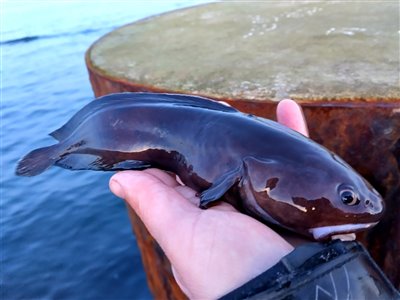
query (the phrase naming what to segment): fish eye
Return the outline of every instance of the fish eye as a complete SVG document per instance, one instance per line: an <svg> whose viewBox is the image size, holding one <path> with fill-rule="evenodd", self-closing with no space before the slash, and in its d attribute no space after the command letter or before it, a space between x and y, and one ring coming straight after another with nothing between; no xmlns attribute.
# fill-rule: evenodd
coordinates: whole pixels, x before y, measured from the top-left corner
<svg viewBox="0 0 400 300"><path fill-rule="evenodd" d="M360 201L356 194L351 190L350 189L346 189L342 191L341 190L340 195L341 201L345 204L351 206L356 205L360 203Z"/></svg>

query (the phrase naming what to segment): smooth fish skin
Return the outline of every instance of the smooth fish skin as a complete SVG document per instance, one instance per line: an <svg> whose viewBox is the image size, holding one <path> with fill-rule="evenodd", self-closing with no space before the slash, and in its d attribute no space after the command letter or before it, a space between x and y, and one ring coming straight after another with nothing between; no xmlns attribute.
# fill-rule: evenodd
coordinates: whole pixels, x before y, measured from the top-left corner
<svg viewBox="0 0 400 300"><path fill-rule="evenodd" d="M131 169L137 170L154 167L177 173L185 185L200 193L200 207L206 208L222 197L240 210L264 222L275 224L318 240L338 234L358 231L375 225L380 219L384 210L383 199L363 178L338 156L299 133L275 122L245 114L235 109L206 98L187 95L148 93L120 93L105 96L91 102L77 113L64 126L50 134L60 143L47 147L33 150L19 162L16 173L22 176L33 176L39 174L52 165L74 170L84 169L109 171Z"/></svg>

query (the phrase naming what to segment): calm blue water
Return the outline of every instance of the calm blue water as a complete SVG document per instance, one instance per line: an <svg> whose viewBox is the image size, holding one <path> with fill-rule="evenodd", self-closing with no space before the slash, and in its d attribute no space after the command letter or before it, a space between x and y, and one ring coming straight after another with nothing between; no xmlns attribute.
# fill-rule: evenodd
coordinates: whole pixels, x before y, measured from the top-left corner
<svg viewBox="0 0 400 300"><path fill-rule="evenodd" d="M53 168L37 177L29 178L15 177L14 170L18 159L34 148L55 143L47 134L60 126L93 97L84 62L84 51L97 39L114 28L144 17L204 1L130 1L100 2L1 1L1 23L2 78L0 147L1 153L1 204L0 208L1 234L1 299L147 299L151 297L147 287L140 257L123 202L112 195L108 188L109 173L93 172L71 172L58 168Z"/></svg>

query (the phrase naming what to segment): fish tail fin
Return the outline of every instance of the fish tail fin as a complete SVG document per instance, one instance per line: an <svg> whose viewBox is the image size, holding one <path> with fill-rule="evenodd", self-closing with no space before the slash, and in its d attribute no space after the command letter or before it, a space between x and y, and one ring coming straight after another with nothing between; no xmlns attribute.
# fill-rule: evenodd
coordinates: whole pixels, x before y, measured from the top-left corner
<svg viewBox="0 0 400 300"><path fill-rule="evenodd" d="M59 149L60 144L56 144L51 146L41 148L33 150L20 160L17 166L16 171L16 175L21 176L34 176L39 174L43 172L56 162L59 157Z"/></svg>

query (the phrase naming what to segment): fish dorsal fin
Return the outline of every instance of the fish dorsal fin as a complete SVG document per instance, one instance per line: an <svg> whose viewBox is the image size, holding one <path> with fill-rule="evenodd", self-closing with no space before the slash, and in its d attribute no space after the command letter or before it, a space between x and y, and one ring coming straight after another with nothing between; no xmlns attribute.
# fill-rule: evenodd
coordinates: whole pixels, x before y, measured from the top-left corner
<svg viewBox="0 0 400 300"><path fill-rule="evenodd" d="M60 141L66 138L77 126L84 121L87 116L102 110L112 107L124 106L128 104L132 106L144 104L160 104L196 107L227 112L237 112L237 110L229 106L225 105L213 100L198 96L179 94L153 93L132 93L128 92L126 93L119 93L111 94L97 98L88 104L79 111L64 125L60 128L50 133L50 136Z"/></svg>
<svg viewBox="0 0 400 300"><path fill-rule="evenodd" d="M238 110L230 106L221 103L221 102L200 96L184 94L155 93L124 93L133 95L132 100L137 101L148 104L151 103L160 103L171 104L181 106L187 106L196 107L227 112L238 112Z"/></svg>

